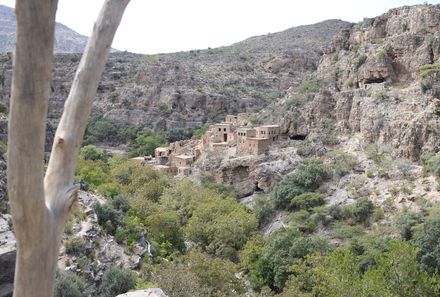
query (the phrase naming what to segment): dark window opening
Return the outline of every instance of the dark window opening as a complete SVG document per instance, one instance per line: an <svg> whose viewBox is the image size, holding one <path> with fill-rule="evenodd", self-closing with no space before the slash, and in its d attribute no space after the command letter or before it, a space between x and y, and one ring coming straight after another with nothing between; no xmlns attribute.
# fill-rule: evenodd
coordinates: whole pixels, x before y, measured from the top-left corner
<svg viewBox="0 0 440 297"><path fill-rule="evenodd" d="M288 137L292 140L305 140L307 136L308 135L295 134L297 135L291 135Z"/></svg>

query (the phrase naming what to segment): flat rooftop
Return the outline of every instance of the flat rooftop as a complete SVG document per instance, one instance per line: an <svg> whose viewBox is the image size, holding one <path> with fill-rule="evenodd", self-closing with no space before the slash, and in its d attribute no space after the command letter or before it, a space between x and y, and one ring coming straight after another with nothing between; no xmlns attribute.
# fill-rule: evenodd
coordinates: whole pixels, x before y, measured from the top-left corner
<svg viewBox="0 0 440 297"><path fill-rule="evenodd" d="M277 125L263 125L258 127L262 128L278 128L281 126Z"/></svg>
<svg viewBox="0 0 440 297"><path fill-rule="evenodd" d="M233 124L231 123L215 123L217 124L212 124L212 126L230 126Z"/></svg>
<svg viewBox="0 0 440 297"><path fill-rule="evenodd" d="M154 150L161 151L167 151L168 149L168 147L159 147Z"/></svg>
<svg viewBox="0 0 440 297"><path fill-rule="evenodd" d="M153 167L157 169L169 169L170 167L171 166L163 165L154 165Z"/></svg>
<svg viewBox="0 0 440 297"><path fill-rule="evenodd" d="M175 158L184 159L193 159L193 156L187 155L178 155L176 156L175 157Z"/></svg>

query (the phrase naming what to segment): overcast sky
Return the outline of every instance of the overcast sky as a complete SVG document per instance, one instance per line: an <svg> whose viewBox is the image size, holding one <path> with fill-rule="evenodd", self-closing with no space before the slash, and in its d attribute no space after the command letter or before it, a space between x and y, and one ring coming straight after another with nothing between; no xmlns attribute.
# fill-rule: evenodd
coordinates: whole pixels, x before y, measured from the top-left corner
<svg viewBox="0 0 440 297"><path fill-rule="evenodd" d="M185 51L193 49L204 49L210 47L226 46L252 36L278 32L294 26L316 23L328 19L339 19L353 22L357 22L366 17L373 17L386 12L391 8L407 5L426 3L439 4L440 0L435 1L415 0L370 0L364 1L342 0L226 0L217 1L201 0L163 0L159 1L137 0L131 0L114 41L113 48L139 53L151 54L167 52ZM94 21L104 0L59 0L57 20L83 35L90 35ZM14 7L15 0L0 0L0 4Z"/></svg>

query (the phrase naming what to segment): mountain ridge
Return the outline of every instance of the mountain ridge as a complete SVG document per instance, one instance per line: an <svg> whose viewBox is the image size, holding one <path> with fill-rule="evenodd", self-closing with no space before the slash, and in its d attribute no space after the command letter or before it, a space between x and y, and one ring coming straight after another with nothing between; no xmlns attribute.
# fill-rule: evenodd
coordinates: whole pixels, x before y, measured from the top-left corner
<svg viewBox="0 0 440 297"><path fill-rule="evenodd" d="M87 43L88 37L80 34L62 24L57 22L55 30L55 34L54 51L57 53L74 53L83 52ZM14 50L16 37L16 22L14 9L0 4L0 53L12 52Z"/></svg>

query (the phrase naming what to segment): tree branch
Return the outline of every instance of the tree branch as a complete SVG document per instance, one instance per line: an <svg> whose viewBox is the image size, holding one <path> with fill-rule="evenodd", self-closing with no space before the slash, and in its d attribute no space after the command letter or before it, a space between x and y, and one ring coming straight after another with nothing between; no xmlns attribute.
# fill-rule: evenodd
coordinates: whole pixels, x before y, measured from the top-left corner
<svg viewBox="0 0 440 297"><path fill-rule="evenodd" d="M46 194L46 202L53 209L62 210L66 209L66 204L70 201L64 192L71 188L77 159L80 148L99 82L103 71L113 38L118 27L124 11L130 0L106 0L98 18L75 76L70 93L64 107L64 111L59 125L57 129L50 159L44 182ZM67 204L67 209L71 206Z"/></svg>

